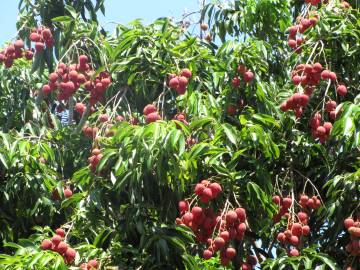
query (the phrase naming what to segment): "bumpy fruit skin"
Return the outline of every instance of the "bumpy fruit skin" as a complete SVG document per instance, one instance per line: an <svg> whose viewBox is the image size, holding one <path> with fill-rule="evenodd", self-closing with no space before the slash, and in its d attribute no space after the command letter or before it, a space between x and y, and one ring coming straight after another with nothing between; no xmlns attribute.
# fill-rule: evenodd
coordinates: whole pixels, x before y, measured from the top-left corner
<svg viewBox="0 0 360 270"><path fill-rule="evenodd" d="M232 86L235 88L239 87L240 83L240 79L238 77L234 77L232 80Z"/></svg>
<svg viewBox="0 0 360 270"><path fill-rule="evenodd" d="M58 235L54 235L51 239L51 241L56 247L61 241L62 237Z"/></svg>
<svg viewBox="0 0 360 270"><path fill-rule="evenodd" d="M50 86L46 84L46 85L43 86L42 91L45 95L49 95L47 94L51 93L51 87Z"/></svg>
<svg viewBox="0 0 360 270"><path fill-rule="evenodd" d="M92 267L93 268L97 269L98 265L98 264L97 260L93 259L88 262L88 266Z"/></svg>
<svg viewBox="0 0 360 270"><path fill-rule="evenodd" d="M210 250L206 249L206 251L205 249L203 253L203 257L205 260L209 260L213 255L213 254Z"/></svg>
<svg viewBox="0 0 360 270"><path fill-rule="evenodd" d="M143 110L143 114L146 115L150 114L151 113L157 112L157 108L156 106L152 104L149 104L145 106Z"/></svg>
<svg viewBox="0 0 360 270"><path fill-rule="evenodd" d="M281 204L281 200L280 196L275 195L275 197L274 195L272 199L273 203L275 203L276 205L280 205Z"/></svg>
<svg viewBox="0 0 360 270"><path fill-rule="evenodd" d="M158 112L154 112L152 113L151 113L147 115L146 116L146 123L149 123L147 124L154 122L159 121L157 120L161 120L161 117Z"/></svg>
<svg viewBox="0 0 360 270"><path fill-rule="evenodd" d="M60 242L57 246L57 250L60 254L64 254L67 250L68 249L68 245L64 242Z"/></svg>
<svg viewBox="0 0 360 270"><path fill-rule="evenodd" d="M248 71L244 73L244 81L248 83L252 81L254 77L254 74L250 71Z"/></svg>
<svg viewBox="0 0 360 270"><path fill-rule="evenodd" d="M73 193L72 192L69 188L65 188L67 189L64 189L64 197L66 198L70 198L71 197Z"/></svg>
<svg viewBox="0 0 360 270"><path fill-rule="evenodd" d="M106 114L101 114L99 117L99 121L103 123L110 121L109 120L109 116Z"/></svg>
<svg viewBox="0 0 360 270"><path fill-rule="evenodd" d="M347 230L348 229L353 226L354 226L354 222L355 223L353 219L352 218L348 218L344 220L344 226Z"/></svg>
<svg viewBox="0 0 360 270"><path fill-rule="evenodd" d="M347 93L347 89L345 85L339 85L336 90L337 94L341 96L345 96Z"/></svg>
<svg viewBox="0 0 360 270"><path fill-rule="evenodd" d="M46 239L42 241L41 245L41 249L44 250L50 250L52 248L52 244L53 244L50 240Z"/></svg>
<svg viewBox="0 0 360 270"><path fill-rule="evenodd" d="M65 253L65 255L66 259L69 264L73 262L76 256L76 251L74 249L70 248L68 248Z"/></svg>
<svg viewBox="0 0 360 270"><path fill-rule="evenodd" d="M234 248L230 247L226 249L225 253L227 258L231 260L233 258L236 256L236 250Z"/></svg>
<svg viewBox="0 0 360 270"><path fill-rule="evenodd" d="M55 232L56 234L57 235L58 235L63 238L65 237L65 231L63 229L59 228L58 229L57 228Z"/></svg>
<svg viewBox="0 0 360 270"><path fill-rule="evenodd" d="M220 237L216 237L214 240L214 245L217 250L221 250L225 245L225 243L224 239Z"/></svg>
<svg viewBox="0 0 360 270"><path fill-rule="evenodd" d="M287 209L291 207L292 203L292 199L288 197L287 197L283 199L283 207Z"/></svg>
<svg viewBox="0 0 360 270"><path fill-rule="evenodd" d="M176 76L175 78L170 79L169 83L169 87L173 89L176 89L179 85L179 80Z"/></svg>
<svg viewBox="0 0 360 270"><path fill-rule="evenodd" d="M245 222L246 218L246 212L244 208L239 208L235 209L235 211L240 222Z"/></svg>
<svg viewBox="0 0 360 270"><path fill-rule="evenodd" d="M189 209L189 203L186 201L179 201L178 206L180 213L184 213L188 211Z"/></svg>
<svg viewBox="0 0 360 270"><path fill-rule="evenodd" d="M85 55L80 55L79 58L79 62L81 65L85 65L88 61L88 57Z"/></svg>
<svg viewBox="0 0 360 270"><path fill-rule="evenodd" d="M228 225L229 224L234 224L236 221L238 217L237 218L237 213L235 211L229 210L231 211L228 211L225 218Z"/></svg>
<svg viewBox="0 0 360 270"><path fill-rule="evenodd" d="M308 236L310 233L310 227L307 225L306 225L302 227L302 233L304 236Z"/></svg>
<svg viewBox="0 0 360 270"><path fill-rule="evenodd" d="M300 255L298 250L295 248L294 248L290 250L289 255L291 257L296 257Z"/></svg>
<svg viewBox="0 0 360 270"><path fill-rule="evenodd" d="M186 68L182 70L180 75L189 79L192 77L192 72L188 69Z"/></svg>

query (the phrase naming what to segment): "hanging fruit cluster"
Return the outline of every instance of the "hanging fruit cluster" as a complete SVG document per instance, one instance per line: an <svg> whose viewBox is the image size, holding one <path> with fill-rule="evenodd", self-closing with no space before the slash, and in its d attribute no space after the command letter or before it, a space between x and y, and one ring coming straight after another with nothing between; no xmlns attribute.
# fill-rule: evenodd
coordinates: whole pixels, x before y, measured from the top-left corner
<svg viewBox="0 0 360 270"><path fill-rule="evenodd" d="M66 264L71 264L74 260L76 256L76 251L70 247L69 248L68 244L63 241L65 237L65 232L63 229L59 228L57 229L56 230L56 234L50 239L46 239L42 241L41 245L41 249L44 250L51 250L58 253L63 257Z"/></svg>
<svg viewBox="0 0 360 270"><path fill-rule="evenodd" d="M245 65L239 64L237 68L237 71L238 75L237 75L233 78L231 82L233 87L236 88L237 88L241 85L240 84L241 81L239 76L242 76L245 83L249 83L254 79L254 75L253 72L249 71Z"/></svg>
<svg viewBox="0 0 360 270"><path fill-rule="evenodd" d="M360 220L359 215L355 222L352 217L350 217L344 220L344 226L350 234L350 238L351 242L347 244L345 248L347 252L354 256L360 256Z"/></svg>
<svg viewBox="0 0 360 270"><path fill-rule="evenodd" d="M92 151L92 155L90 156L88 160L90 164L91 171L94 172L96 171L97 166L101 159L103 155L101 154L101 150L97 148L94 148Z"/></svg>
<svg viewBox="0 0 360 270"><path fill-rule="evenodd" d="M42 52L45 48L45 44L47 48L51 48L54 46L55 42L52 33L50 29L45 27L38 27L40 28L36 28L32 29L32 30L29 37L30 40L35 43L35 48L36 52Z"/></svg>
<svg viewBox="0 0 360 270"><path fill-rule="evenodd" d="M301 255L298 249L302 244L304 238L310 234L310 228L308 224L309 220L309 216L308 214L311 210L315 210L321 206L321 201L316 195L310 198L306 195L302 194L299 199L299 204L303 210L296 213L289 213L289 208L293 205L293 201L289 196L283 199L279 196L274 196L272 201L276 204L281 207L279 213L273 216L274 222L279 222L282 216L287 216L288 220L286 230L285 230L277 235L277 239L282 245L286 246L289 256L294 257Z"/></svg>
<svg viewBox="0 0 360 270"><path fill-rule="evenodd" d="M332 100L325 100L332 82L336 83L334 94L342 97L347 94L347 90L346 86L338 81L337 74L328 68L324 69L322 64L318 62L311 63L312 57L311 55L306 63L297 65L291 74L292 83L297 87L297 91L279 106L282 111L293 110L297 119L302 116L304 109L308 104L311 96L316 86L320 84L321 80L327 82L327 87L322 101L323 105L323 114L326 102L326 111L328 114L329 121L325 121L318 110L313 112L310 120L311 134L314 139L318 139L321 144L326 142L330 135L332 127L330 120L335 120L337 116L336 109L336 102ZM293 26L288 29L289 35L288 45L297 52L301 52L303 41L305 37L301 36L306 30L316 25L319 18L317 11L309 10L307 13L307 18L298 17L297 22L299 23ZM305 1L313 6L317 6L322 1L312 1ZM314 51L317 47L317 44L314 48Z"/></svg>
<svg viewBox="0 0 360 270"><path fill-rule="evenodd" d="M57 98L59 101L66 100L72 96L81 87L90 93L90 104L93 105L98 102L102 100L107 89L111 83L111 78L109 72L101 72L98 76L93 79L95 73L91 66L88 63L88 57L85 55L80 55L78 63L76 64L67 65L63 63L59 63L55 72L49 75L49 83L43 86L43 93L47 95L48 94L58 89Z"/></svg>
<svg viewBox="0 0 360 270"><path fill-rule="evenodd" d="M47 239L43 240L40 246L41 250L50 250L59 254L64 258L65 263L69 265L72 264L75 259L77 253L75 249L71 248L67 243L63 241L66 235L64 230L60 228L56 229L55 234L51 239ZM93 259L88 262L89 263L84 263L80 265L80 268L86 270L97 269L98 265L97 260Z"/></svg>
<svg viewBox="0 0 360 270"><path fill-rule="evenodd" d="M143 112L147 124L154 122L155 122L162 119L162 117L160 115L156 106L152 104L149 104L144 107Z"/></svg>
<svg viewBox="0 0 360 270"><path fill-rule="evenodd" d="M246 218L246 212L244 208L239 207L235 209L230 209L227 201L223 210L215 214L214 209L208 205L209 202L216 199L222 192L222 188L220 184L216 182L212 182L208 180L203 180L196 185L194 190L195 196L192 202L197 200L201 203L205 204L207 206L202 207L198 205L192 206L186 201L179 201L179 207L180 217L176 219L176 224L184 225L190 228L194 233L198 242L205 243L207 248L204 250L203 255L204 259L209 259L214 256L219 251L222 265L228 265L232 259L236 256L236 249L231 246L231 240L235 239L241 241L244 237L246 229L247 231ZM253 265L257 265L246 262L244 267Z"/></svg>
<svg viewBox="0 0 360 270"><path fill-rule="evenodd" d="M24 42L20 39L14 42L14 43L9 45L2 50L0 52L0 64L3 62L6 68L10 68L13 64L14 60L21 58L23 58L27 60L32 60L34 54L32 50L26 50L24 47Z"/></svg>
<svg viewBox="0 0 360 270"><path fill-rule="evenodd" d="M297 20L297 24L292 26L288 29L289 34L288 39L288 46L295 50L295 52L299 53L302 51L302 47L301 47L305 39L302 35L306 30L312 27L315 27L318 21L319 17L317 12L315 11L311 11L306 18L298 17ZM318 1L318 3L314 4L316 6L321 0Z"/></svg>
<svg viewBox="0 0 360 270"><path fill-rule="evenodd" d="M181 70L180 75L174 74L174 73L169 75L168 81L168 85L171 89L175 89L178 94L181 95L185 94L189 82L189 78L190 80L192 76L192 72L188 69L186 68Z"/></svg>

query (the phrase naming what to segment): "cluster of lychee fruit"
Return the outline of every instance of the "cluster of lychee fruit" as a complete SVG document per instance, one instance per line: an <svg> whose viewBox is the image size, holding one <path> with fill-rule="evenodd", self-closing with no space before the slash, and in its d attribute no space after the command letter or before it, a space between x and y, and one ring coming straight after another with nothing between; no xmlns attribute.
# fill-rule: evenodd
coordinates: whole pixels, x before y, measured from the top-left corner
<svg viewBox="0 0 360 270"><path fill-rule="evenodd" d="M69 188L71 187L65 187L63 190L63 194L65 199L67 199L71 197L72 197L73 193L71 189ZM52 198L55 200L61 200L61 197L57 188L55 188L54 190L53 188L52 194Z"/></svg>
<svg viewBox="0 0 360 270"><path fill-rule="evenodd" d="M51 48L54 46L55 42L52 33L50 29L45 27L39 27L37 28L33 28L31 31L29 38L32 42L35 42L35 48L36 52L42 52L45 48L45 44L46 46L46 47Z"/></svg>
<svg viewBox="0 0 360 270"><path fill-rule="evenodd" d="M315 139L319 138L320 143L325 143L329 136L333 127L331 122L324 122L321 126L321 122L322 116L317 111L310 119L310 124L312 137ZM335 110L334 110L330 112L330 116L331 120L336 118L336 114Z"/></svg>
<svg viewBox="0 0 360 270"><path fill-rule="evenodd" d="M174 73L170 74L168 78L168 85L171 89L175 89L178 94L181 95L185 94L189 82L189 78L190 80L192 76L192 72L188 69L186 68L181 70L180 75L178 75Z"/></svg>
<svg viewBox="0 0 360 270"><path fill-rule="evenodd" d="M212 234L213 237L209 237L206 242L207 249L204 250L203 255L204 259L209 259L214 256L218 250L220 253L221 264L225 266L236 256L236 251L230 244L231 240L235 239L240 241L244 239L245 232L247 228L246 223L246 213L245 208L238 208L234 209L226 211L226 212L216 216L215 220L215 224L214 231Z"/></svg>
<svg viewBox="0 0 360 270"><path fill-rule="evenodd" d="M310 228L308 225L309 217L307 212L317 209L321 206L321 200L316 196L312 196L310 199L306 194L301 194L299 200L299 204L303 210L293 215L289 213L289 209L293 203L292 198L288 197L282 199L281 197L277 195L273 196L273 202L281 207L279 213L273 216L274 222L279 222L282 216L288 216L288 222L287 227L285 231L281 232L277 235L277 239L281 244L291 246L288 250L288 255L292 257L300 255L298 248L301 243L302 237L308 236L310 233Z"/></svg>
<svg viewBox="0 0 360 270"><path fill-rule="evenodd" d="M313 64L299 64L292 73L292 82L299 87L301 84L300 92L295 93L280 105L280 109L283 111L293 110L297 118L300 118L303 112L303 108L309 103L310 97L313 92L315 86L320 83L321 79L326 80L336 81L337 77L336 73L326 69L324 70L321 64L317 62ZM320 142L324 143L328 138L332 128L332 124L330 122L326 122L321 126L321 115L317 111L310 120L310 124L312 135L314 139L319 138ZM330 99L326 104L325 108L328 113L331 120L335 120L337 116L336 111L336 102ZM337 94L340 96L346 95L347 91L346 85L338 84L336 90Z"/></svg>
<svg viewBox="0 0 360 270"><path fill-rule="evenodd" d="M156 106L152 104L149 104L144 107L143 112L145 119L146 123L148 124L154 122L155 122L162 119L161 115L160 115Z"/></svg>
<svg viewBox="0 0 360 270"><path fill-rule="evenodd" d="M34 54L32 50L28 50L24 49L24 44L23 40L19 39L14 42L14 43L7 46L2 50L0 52L0 64L3 62L6 68L10 68L12 66L15 59L24 58L27 60L32 60Z"/></svg>
<svg viewBox="0 0 360 270"><path fill-rule="evenodd" d="M66 235L64 230L60 228L56 229L55 234L51 239L47 239L43 240L40 246L41 250L50 250L59 254L64 258L65 263L69 265L72 264L75 259L77 253L75 249L71 248L67 243L63 241ZM88 262L89 263L84 263L80 265L80 268L86 270L92 270L97 269L98 265L97 260L93 259Z"/></svg>
<svg viewBox="0 0 360 270"><path fill-rule="evenodd" d="M245 65L241 64L239 64L236 71L237 71L238 75L237 75L232 79L231 83L234 88L238 88L239 87L241 82L240 77L241 76L242 76L245 83L250 83L254 78L254 73L249 70L247 70L247 68Z"/></svg>
<svg viewBox="0 0 360 270"><path fill-rule="evenodd" d="M90 164L90 168L92 172L95 172L98 165L103 155L101 154L101 150L97 148L95 148L92 150L92 154L88 159L88 160Z"/></svg>
<svg viewBox="0 0 360 270"><path fill-rule="evenodd" d="M297 20L297 24L290 27L288 29L289 34L288 39L288 46L293 49L296 51L294 52L300 53L302 50L301 44L302 45L304 41L304 37L302 35L306 30L310 28L315 26L317 24L319 17L317 12L315 11L311 11L313 12L309 12L309 14L307 18L298 17Z"/></svg>
<svg viewBox="0 0 360 270"><path fill-rule="evenodd" d="M102 100L107 89L111 83L111 77L109 73L105 71L100 73L94 80L93 77L95 73L91 66L88 63L88 57L85 55L80 55L78 63L76 64L67 65L63 63L59 63L55 72L49 74L49 83L43 86L42 90L44 94L48 94L57 89L60 91L57 94L57 99L60 101L68 99L71 96L82 86L86 91L90 92L90 104L93 105L97 102ZM79 112L83 109L79 107Z"/></svg>
<svg viewBox="0 0 360 270"><path fill-rule="evenodd" d="M50 250L58 253L63 257L66 264L71 264L74 260L76 256L76 252L73 248L69 247L67 243L63 241L65 236L65 232L63 229L59 228L57 229L56 230L56 234L50 239L46 239L42 241L41 246L40 246L42 250Z"/></svg>
<svg viewBox="0 0 360 270"><path fill-rule="evenodd" d="M351 217L348 218L344 220L344 226L350 234L350 238L351 242L347 244L345 248L347 252L354 256L360 256L360 220L359 215L356 221Z"/></svg>

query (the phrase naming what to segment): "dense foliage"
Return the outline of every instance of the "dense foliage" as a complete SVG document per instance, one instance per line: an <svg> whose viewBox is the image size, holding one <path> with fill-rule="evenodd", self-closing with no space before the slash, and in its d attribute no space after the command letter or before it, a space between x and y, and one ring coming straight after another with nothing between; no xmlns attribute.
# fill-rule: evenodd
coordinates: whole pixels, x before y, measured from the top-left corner
<svg viewBox="0 0 360 270"><path fill-rule="evenodd" d="M117 25L113 34L100 27L97 20L97 12L105 13L103 0L47 0L21 0L19 4L18 36L0 50L0 269L278 269L359 269L360 261L360 35L359 3L355 1L236 0L202 4L194 22L186 15L179 23L169 18L161 18L146 26L138 19L127 25Z"/></svg>

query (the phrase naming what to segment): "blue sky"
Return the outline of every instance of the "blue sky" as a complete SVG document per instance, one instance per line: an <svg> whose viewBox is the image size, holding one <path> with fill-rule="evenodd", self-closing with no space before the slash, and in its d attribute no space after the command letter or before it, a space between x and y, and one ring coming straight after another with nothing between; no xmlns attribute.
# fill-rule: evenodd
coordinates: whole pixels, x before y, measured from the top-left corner
<svg viewBox="0 0 360 270"><path fill-rule="evenodd" d="M159 17L172 16L179 19L185 10L190 11L195 11L199 9L198 0L123 0L105 0L106 10L106 14L105 18L101 16L99 21L102 25L108 22L116 22L124 24L137 18L142 18L146 24ZM0 17L0 23L1 27L0 36L0 47L7 41L14 37L16 33L16 26L15 26L17 15L17 10L18 0L7 0L6 4L2 5L2 13Z"/></svg>

